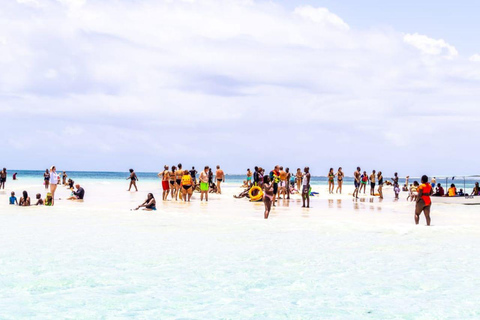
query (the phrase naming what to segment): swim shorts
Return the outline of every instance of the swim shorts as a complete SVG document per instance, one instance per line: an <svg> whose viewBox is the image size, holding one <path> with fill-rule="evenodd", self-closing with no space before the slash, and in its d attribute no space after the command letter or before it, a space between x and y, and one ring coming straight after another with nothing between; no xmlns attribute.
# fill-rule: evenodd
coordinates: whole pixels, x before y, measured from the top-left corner
<svg viewBox="0 0 480 320"><path fill-rule="evenodd" d="M278 193L278 183L273 183L273 193L276 194Z"/></svg>
<svg viewBox="0 0 480 320"><path fill-rule="evenodd" d="M162 181L162 186L163 190L169 190L169 182L167 181Z"/></svg>
<svg viewBox="0 0 480 320"><path fill-rule="evenodd" d="M355 188L359 188L360 187L360 183L355 180L354 183Z"/></svg>
<svg viewBox="0 0 480 320"><path fill-rule="evenodd" d="M310 186L306 185L303 185L302 190L302 194L308 194L309 192Z"/></svg>
<svg viewBox="0 0 480 320"><path fill-rule="evenodd" d="M200 185L200 190L203 191L208 191L209 187L208 183L204 182L201 182Z"/></svg>
<svg viewBox="0 0 480 320"><path fill-rule="evenodd" d="M375 187L375 183L371 183L371 188L374 189Z"/></svg>

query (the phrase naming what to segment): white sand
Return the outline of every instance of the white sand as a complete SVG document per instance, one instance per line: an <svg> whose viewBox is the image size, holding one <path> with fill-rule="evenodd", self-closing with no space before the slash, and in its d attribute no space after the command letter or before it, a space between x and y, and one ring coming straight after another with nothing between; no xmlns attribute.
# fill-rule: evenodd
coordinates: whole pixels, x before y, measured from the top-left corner
<svg viewBox="0 0 480 320"><path fill-rule="evenodd" d="M478 207L439 205L433 207L433 227L425 227L423 216L420 227L413 224L413 204L403 201L394 204L392 189L386 189L386 199L380 204L378 198L355 201L348 195L328 198L325 187L320 187L321 197L313 199L309 210L300 208L302 200L297 196L289 202L281 201L268 220L263 220L263 204L233 199L232 195L240 190L236 186L225 185L224 195L212 195L209 203L200 203L197 194L191 203L161 202L160 182L139 182L140 193L126 193L128 181L90 182L84 182L86 197L84 204L58 200L55 207L21 208L7 205L12 188L19 198L24 188L32 196L43 187L32 181L9 181L6 192L0 195L0 319L58 319L62 318L105 319L139 318L144 319L248 319L319 319L475 319L480 317L480 259L480 216ZM154 192L158 203L156 212L129 211L145 199L147 192ZM70 193L62 187L57 194L65 199Z"/></svg>

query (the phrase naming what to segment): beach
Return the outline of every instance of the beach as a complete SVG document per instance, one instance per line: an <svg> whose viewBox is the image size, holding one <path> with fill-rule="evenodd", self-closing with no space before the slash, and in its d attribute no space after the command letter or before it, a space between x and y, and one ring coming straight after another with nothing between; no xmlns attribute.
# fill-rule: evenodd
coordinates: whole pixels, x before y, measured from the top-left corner
<svg viewBox="0 0 480 320"><path fill-rule="evenodd" d="M225 183L222 195L210 195L209 203L200 203L197 193L189 203L161 200L160 179L139 179L139 192L127 192L128 181L117 179L93 179L75 180L87 190L84 203L66 201L71 192L62 186L57 190L55 207L20 207L7 205L11 190L15 190L18 197L23 189L28 190L32 200L38 191L45 195L41 179L23 179L7 182L7 187L0 197L0 319L7 319L154 319L476 319L480 317L479 294L480 278L480 216L476 206L434 205L432 209L432 227L426 227L423 215L418 227L413 222L414 203L405 201L407 193L401 193L399 202L394 202L392 188L385 188L383 201L366 196L356 201L349 195L353 190L351 185L345 185L343 196L328 195L328 186L320 184L313 187L321 196L312 198L310 210L301 208L301 198L297 194L289 201L280 200L267 221L263 217L264 205L232 197L241 191L239 181ZM145 200L148 191L154 193L157 200L157 211L130 211Z"/></svg>

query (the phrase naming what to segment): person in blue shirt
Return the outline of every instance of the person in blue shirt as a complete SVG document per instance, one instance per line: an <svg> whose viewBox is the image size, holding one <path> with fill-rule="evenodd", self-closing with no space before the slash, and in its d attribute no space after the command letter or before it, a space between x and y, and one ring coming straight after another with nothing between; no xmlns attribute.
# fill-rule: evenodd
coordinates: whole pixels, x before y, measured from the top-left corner
<svg viewBox="0 0 480 320"><path fill-rule="evenodd" d="M11 192L11 197L9 199L9 204L12 205L18 204L17 198L15 196L15 192Z"/></svg>

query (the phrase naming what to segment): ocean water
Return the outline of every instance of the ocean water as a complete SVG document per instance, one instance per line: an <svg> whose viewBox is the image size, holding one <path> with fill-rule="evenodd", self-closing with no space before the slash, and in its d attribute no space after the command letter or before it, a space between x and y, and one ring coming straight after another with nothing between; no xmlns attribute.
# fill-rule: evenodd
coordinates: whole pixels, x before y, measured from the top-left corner
<svg viewBox="0 0 480 320"><path fill-rule="evenodd" d="M129 176L129 172L121 172L79 171L68 171L67 175L75 181L102 180L108 181L115 180L124 180ZM465 188L468 190L473 189L475 182L480 181L480 178L466 178L464 181L463 177L450 177L447 179L445 178L437 179L437 183L440 183L445 186L455 182L458 188ZM25 179L29 181L39 180L43 182L43 175L44 171L34 170L9 170L9 177L11 180L11 175L17 171L17 179ZM135 172L140 180L153 181L158 181L158 173L152 172ZM226 180L234 184L242 184L246 179L246 175L234 174L226 174ZM328 179L324 176L312 176L311 181L311 185L328 185ZM344 185L353 184L353 177L344 177ZM420 177L411 177L408 183L413 183L415 180L420 182ZM400 185L405 184L405 179L400 177L399 181ZM384 176L385 180L390 180L391 177Z"/></svg>
<svg viewBox="0 0 480 320"><path fill-rule="evenodd" d="M384 201L364 195L358 201L352 200L348 185L344 195L329 196L323 181L319 178L315 187L321 196L312 198L311 209L301 209L301 198L294 195L290 201L280 200L268 220L263 219L263 204L232 197L240 191L241 176L227 180L223 195L211 195L209 203L200 203L197 195L188 203L169 201L161 204L159 179L153 174L139 174L139 192L127 192L127 173L67 173L86 188L86 202L77 203L64 200L71 192L59 186L56 206L23 208L7 205L10 190L27 190L31 195L40 192L44 195L42 172L19 173L19 181L7 180L7 190L0 193L0 319L480 319L480 313L480 223L480 208L475 206L437 205L432 208L433 227L425 227L423 216L419 227L413 224L413 207L402 192L400 201L394 201L392 189L386 188ZM159 203L155 212L130 211L144 200L148 192L153 192Z"/></svg>

